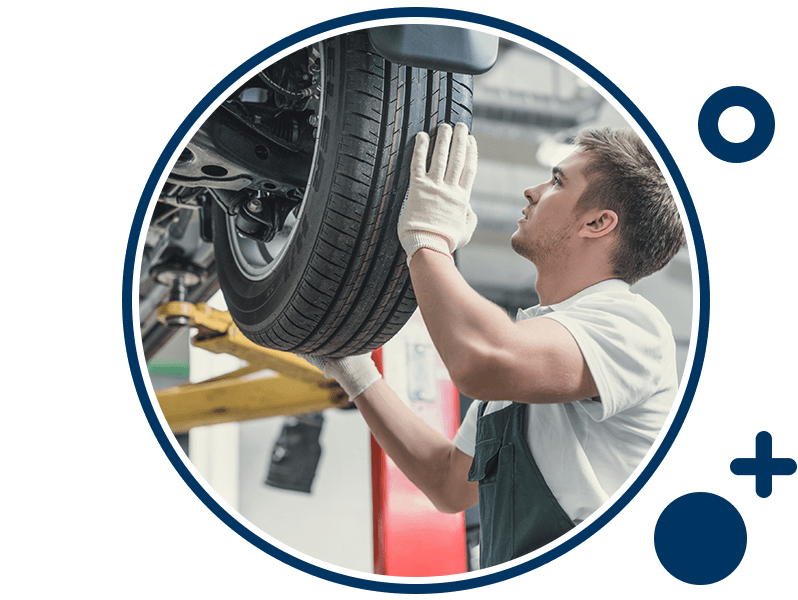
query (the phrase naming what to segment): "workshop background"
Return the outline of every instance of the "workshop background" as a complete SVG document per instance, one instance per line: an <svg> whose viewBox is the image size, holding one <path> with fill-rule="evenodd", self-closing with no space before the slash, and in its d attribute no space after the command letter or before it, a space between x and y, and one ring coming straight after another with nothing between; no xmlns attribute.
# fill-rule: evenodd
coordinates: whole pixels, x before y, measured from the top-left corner
<svg viewBox="0 0 798 600"><path fill-rule="evenodd" d="M474 77L474 132L479 144L480 161L471 202L480 222L470 244L458 252L457 263L464 276L476 290L514 315L517 310L536 304L534 266L511 251L509 240L526 203L522 190L549 177L549 169L569 152L568 143L578 129L587 126L626 126L623 117L591 87L557 63L525 47L502 40L498 62L488 73ZM195 468L231 508L285 549L337 566L373 573L370 435L358 411L330 409L309 422L307 446L321 452L310 494L265 485L276 441L286 425L294 423L290 418L280 417L195 428L178 439ZM692 281L689 258L685 248L665 270L636 284L633 289L657 305L671 324L676 339L680 376L687 358L692 319ZM161 389L188 381L196 382L233 370L241 364L237 358L215 355L189 346L190 331L184 327L148 364L154 389ZM224 310L224 300L219 293L208 303ZM476 516L469 512L466 520L473 535ZM476 563L472 534L470 567ZM462 398L463 412L469 400Z"/></svg>

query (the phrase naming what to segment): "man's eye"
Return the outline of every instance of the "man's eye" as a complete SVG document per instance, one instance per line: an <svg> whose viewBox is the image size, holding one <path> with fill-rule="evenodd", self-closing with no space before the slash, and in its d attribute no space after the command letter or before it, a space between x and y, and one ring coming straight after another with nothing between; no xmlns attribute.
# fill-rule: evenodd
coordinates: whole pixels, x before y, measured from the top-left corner
<svg viewBox="0 0 798 600"><path fill-rule="evenodd" d="M553 183L553 185L562 185L560 178L555 175L552 177Z"/></svg>

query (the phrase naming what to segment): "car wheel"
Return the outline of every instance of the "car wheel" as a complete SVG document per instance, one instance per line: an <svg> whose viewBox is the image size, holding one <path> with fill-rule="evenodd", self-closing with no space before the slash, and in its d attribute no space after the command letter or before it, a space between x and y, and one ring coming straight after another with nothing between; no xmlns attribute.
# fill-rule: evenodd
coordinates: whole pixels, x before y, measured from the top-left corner
<svg viewBox="0 0 798 600"><path fill-rule="evenodd" d="M414 135L422 130L433 133L440 122L471 124L471 77L390 64L373 50L365 32L354 32L319 43L321 93L317 112L316 139L302 202L287 215L284 225L269 242L258 241L237 230L236 216L216 202L213 207L214 250L220 285L233 320L247 337L263 346L285 351L338 357L366 353L380 347L401 329L416 307L405 256L396 236L397 219L407 188Z"/></svg>

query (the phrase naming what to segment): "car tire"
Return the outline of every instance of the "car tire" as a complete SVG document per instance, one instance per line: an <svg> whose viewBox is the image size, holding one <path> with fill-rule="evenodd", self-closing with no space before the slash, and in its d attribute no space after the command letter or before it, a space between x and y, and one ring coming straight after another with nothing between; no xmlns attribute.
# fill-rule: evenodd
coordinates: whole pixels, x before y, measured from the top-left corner
<svg viewBox="0 0 798 600"><path fill-rule="evenodd" d="M287 222L279 255L262 244L256 250L271 260L261 269L248 264L243 246L257 243L236 233L234 220L215 202L213 217L214 245L220 285L230 313L239 329L256 344L284 351L338 357L360 354L379 348L401 329L417 307L404 254L396 236L397 221L407 188L414 135L422 130L433 134L438 124L464 122L471 127L471 77L390 64L371 48L366 32L354 32L322 42L322 87L315 152L303 202Z"/></svg>

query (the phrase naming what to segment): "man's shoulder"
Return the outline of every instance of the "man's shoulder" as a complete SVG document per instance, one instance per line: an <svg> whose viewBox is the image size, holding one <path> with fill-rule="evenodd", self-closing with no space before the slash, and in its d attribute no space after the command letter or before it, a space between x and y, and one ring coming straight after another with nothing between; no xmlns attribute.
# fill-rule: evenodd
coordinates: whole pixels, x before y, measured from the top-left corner
<svg viewBox="0 0 798 600"><path fill-rule="evenodd" d="M585 293L577 295L572 302L567 302L555 308L553 312L579 319L614 319L634 323L649 329L670 329L669 325L663 314L656 306L643 296L635 292L627 285L607 286L593 290L589 288Z"/></svg>

